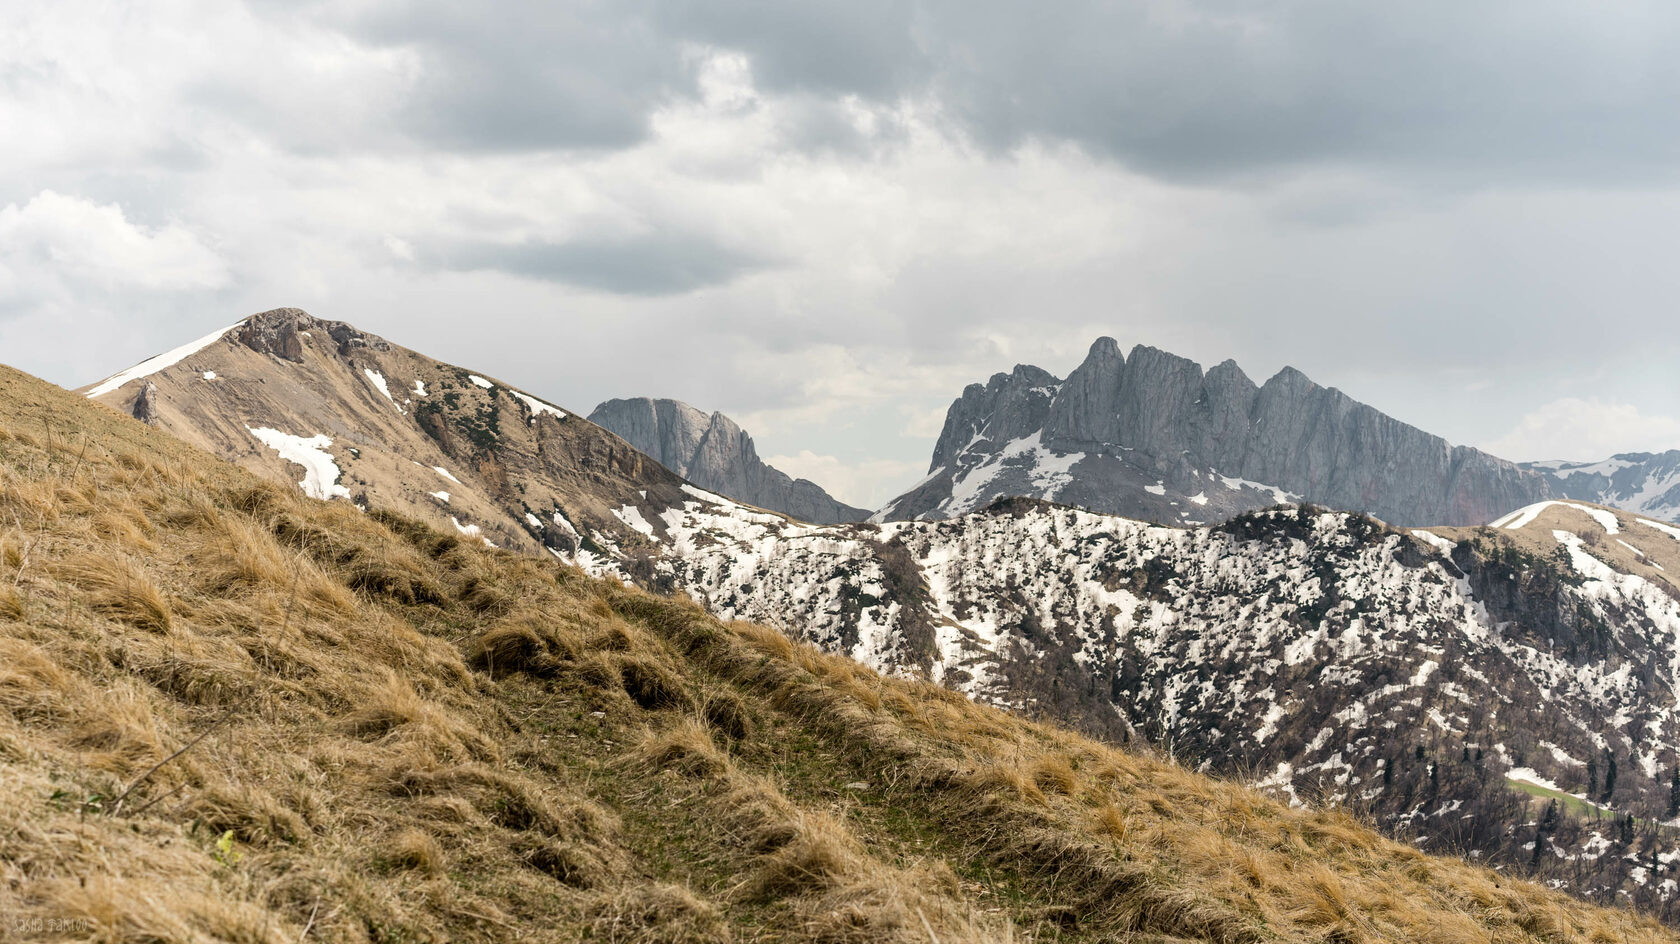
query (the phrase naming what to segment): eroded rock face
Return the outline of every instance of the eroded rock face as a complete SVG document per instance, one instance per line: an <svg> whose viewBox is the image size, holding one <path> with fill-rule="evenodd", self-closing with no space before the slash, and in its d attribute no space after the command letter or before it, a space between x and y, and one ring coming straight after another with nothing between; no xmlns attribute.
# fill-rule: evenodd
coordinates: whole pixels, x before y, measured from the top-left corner
<svg viewBox="0 0 1680 944"><path fill-rule="evenodd" d="M950 409L930 467L935 477L887 507L883 518L942 517L972 511L999 497L1022 496L1048 499L1165 523L1220 521L1242 511L1297 499L1368 513L1397 524L1477 525L1525 504L1562 494L1552 477L1425 433L1286 367L1259 388L1230 360L1206 372L1189 359L1142 345L1123 357L1115 340L1102 337L1065 381L1028 364L967 388Z"/></svg>
<svg viewBox="0 0 1680 944"><path fill-rule="evenodd" d="M314 319L301 309L281 308L255 315L236 331L235 339L255 351L296 363L302 363L304 348L300 334Z"/></svg>
<svg viewBox="0 0 1680 944"><path fill-rule="evenodd" d="M144 423L154 426L158 425L159 419L157 410L158 388L155 383L147 382L135 400L131 412L134 417Z"/></svg>
<svg viewBox="0 0 1680 944"><path fill-rule="evenodd" d="M678 400L637 398L611 400L598 405L588 419L620 436L630 444L701 487L764 508L783 513L807 522L826 524L864 520L870 512L840 502L810 480L794 479L761 461L750 436L721 411L708 414Z"/></svg>
<svg viewBox="0 0 1680 944"><path fill-rule="evenodd" d="M318 319L301 309L287 307L270 310L250 317L233 335L234 340L259 353L263 353L294 363L302 363L305 355L304 339L319 333L332 340L338 347L340 356L350 356L356 348L365 347L381 351L390 349L389 343L375 336L366 334L345 323Z"/></svg>

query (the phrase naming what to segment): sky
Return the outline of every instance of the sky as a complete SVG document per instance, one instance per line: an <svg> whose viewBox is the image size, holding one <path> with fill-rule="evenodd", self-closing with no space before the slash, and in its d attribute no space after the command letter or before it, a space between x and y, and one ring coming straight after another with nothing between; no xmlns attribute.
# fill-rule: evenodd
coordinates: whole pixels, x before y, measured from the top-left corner
<svg viewBox="0 0 1680 944"><path fill-rule="evenodd" d="M1175 351L1209 366L1233 357L1259 382L1287 364L1407 422L1512 459L1597 459L1616 451L1680 448L1680 264L1680 7L1670 2L1226 0L1024 3L995 0L608 0L604 2L7 0L0 24L0 362L76 387L261 310L294 305L511 383L581 412L610 397L667 396L730 414L755 436L762 456L853 503L877 508L924 474L946 408L965 385L1026 362L1065 377L1098 335Z"/></svg>

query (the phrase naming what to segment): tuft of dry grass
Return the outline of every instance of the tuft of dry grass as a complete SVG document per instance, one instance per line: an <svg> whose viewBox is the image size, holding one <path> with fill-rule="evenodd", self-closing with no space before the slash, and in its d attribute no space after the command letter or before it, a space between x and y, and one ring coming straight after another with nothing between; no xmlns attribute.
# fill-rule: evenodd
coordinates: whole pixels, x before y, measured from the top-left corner
<svg viewBox="0 0 1680 944"><path fill-rule="evenodd" d="M630 887L611 895L603 896L591 905L588 926L591 937L606 944L732 944L735 938L718 908L698 896L691 889L669 884L648 884Z"/></svg>
<svg viewBox="0 0 1680 944"><path fill-rule="evenodd" d="M54 567L55 575L88 592L88 603L91 608L115 620L150 632L165 633L171 628L172 617L169 605L149 576L124 555L109 553L82 553L63 560Z"/></svg>
<svg viewBox="0 0 1680 944"><path fill-rule="evenodd" d="M428 876L438 876L444 871L445 859L442 848L435 838L426 832L411 827L402 830L386 842L385 860L391 867L420 872Z"/></svg>
<svg viewBox="0 0 1680 944"><path fill-rule="evenodd" d="M660 732L649 731L629 755L632 763L651 771L675 769L690 777L705 778L718 776L728 769L728 761L713 741L707 728L689 718Z"/></svg>
<svg viewBox="0 0 1680 944"><path fill-rule="evenodd" d="M25 612L23 599L17 588L12 586L0 585L0 619L22 621L25 617Z"/></svg>

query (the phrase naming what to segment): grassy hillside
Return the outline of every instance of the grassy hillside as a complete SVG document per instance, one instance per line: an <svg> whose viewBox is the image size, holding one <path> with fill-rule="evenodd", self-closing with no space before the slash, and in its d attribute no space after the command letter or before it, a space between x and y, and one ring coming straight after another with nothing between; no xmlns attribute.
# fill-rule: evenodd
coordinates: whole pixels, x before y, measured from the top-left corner
<svg viewBox="0 0 1680 944"><path fill-rule="evenodd" d="M1382 839L1342 813L1292 811L1247 790L983 707L931 685L891 680L753 625L719 623L691 605L592 580L556 563L491 550L403 519L305 499L48 385L0 368L0 913L19 937L113 941L919 941L1672 941L1658 925Z"/></svg>

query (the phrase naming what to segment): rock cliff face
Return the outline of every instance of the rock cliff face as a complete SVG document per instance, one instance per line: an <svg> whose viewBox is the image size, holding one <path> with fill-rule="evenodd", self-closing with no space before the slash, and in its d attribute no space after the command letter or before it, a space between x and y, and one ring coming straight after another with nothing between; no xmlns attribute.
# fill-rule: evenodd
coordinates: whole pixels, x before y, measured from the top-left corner
<svg viewBox="0 0 1680 944"><path fill-rule="evenodd" d="M727 416L718 411L709 415L685 403L669 399L634 398L609 400L597 406L588 420L611 431L678 474L703 487L751 504L783 513L808 522L826 524L865 520L870 511L840 503L812 481L793 478L759 460L752 438Z"/></svg>
<svg viewBox="0 0 1680 944"><path fill-rule="evenodd" d="M884 509L884 519L938 518L972 511L999 497L1026 495L1164 523L1203 523L1296 498L1373 515L1396 524L1482 524L1516 507L1565 494L1554 477L1442 439L1400 422L1288 367L1258 387L1230 360L1207 371L1185 358L1142 345L1123 357L1114 339L1098 339L1085 361L1064 380L1027 364L967 388L951 407L934 453L930 478Z"/></svg>

